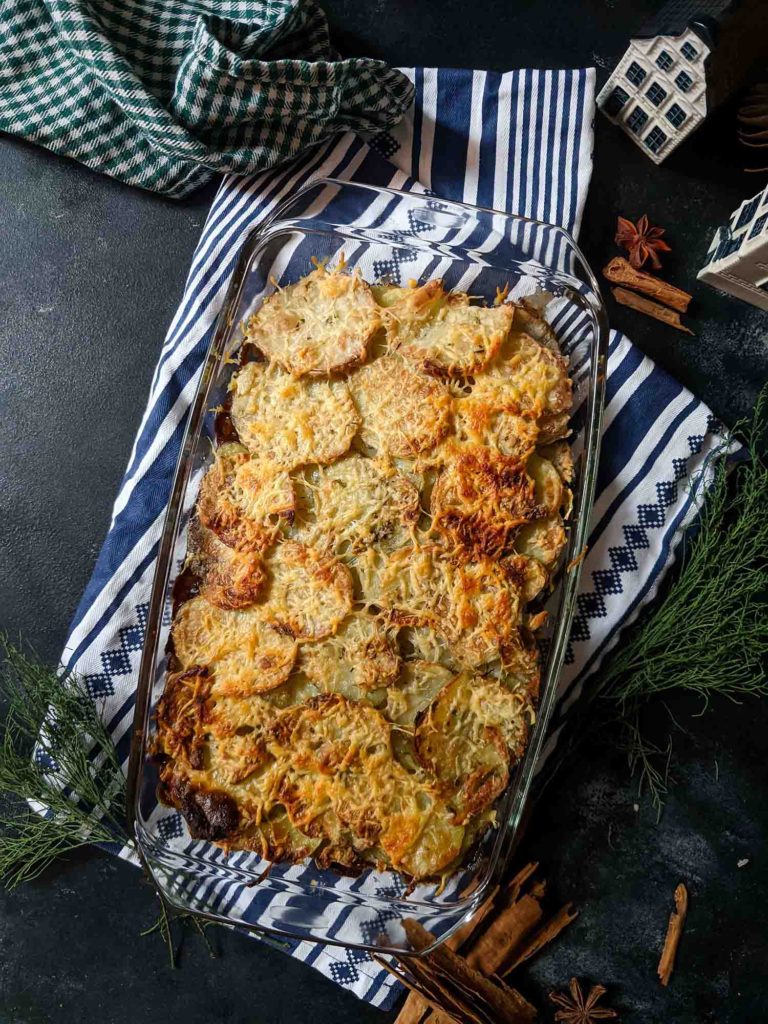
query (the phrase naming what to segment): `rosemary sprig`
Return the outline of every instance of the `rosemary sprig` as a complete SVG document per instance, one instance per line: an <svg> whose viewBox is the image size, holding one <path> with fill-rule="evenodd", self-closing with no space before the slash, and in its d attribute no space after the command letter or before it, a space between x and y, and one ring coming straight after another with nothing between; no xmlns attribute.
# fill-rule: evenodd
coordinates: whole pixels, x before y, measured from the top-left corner
<svg viewBox="0 0 768 1024"><path fill-rule="evenodd" d="M736 427L734 433L743 440L748 458L729 474L725 459L719 459L697 526L686 547L678 575L664 596L622 644L601 673L597 683L598 694L616 703L623 718L632 720L639 705L674 688L698 694L706 703L714 693L736 700L747 695L768 695L768 680L765 671L768 648L768 463L764 449L768 427L768 387L760 394L750 425Z"/></svg>
<svg viewBox="0 0 768 1024"><path fill-rule="evenodd" d="M128 838L125 826L125 779L111 738L99 714L99 707L92 701L77 678L63 676L22 652L0 633L0 660L4 661L1 677L7 712L0 752L0 793L5 794L4 807L0 814L0 879L10 888L38 876L57 857L83 846L100 842L126 842ZM44 817L35 811L46 809Z"/></svg>

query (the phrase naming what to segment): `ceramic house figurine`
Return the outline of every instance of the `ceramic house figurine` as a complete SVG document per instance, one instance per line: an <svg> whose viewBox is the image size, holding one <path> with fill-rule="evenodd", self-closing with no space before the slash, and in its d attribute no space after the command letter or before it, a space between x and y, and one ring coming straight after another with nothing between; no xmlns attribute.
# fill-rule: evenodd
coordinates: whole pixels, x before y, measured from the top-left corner
<svg viewBox="0 0 768 1024"><path fill-rule="evenodd" d="M597 98L597 104L608 118L623 129L656 164L660 163L718 106L745 84L753 69L768 52L768 0L671 0L630 42L629 47Z"/></svg>
<svg viewBox="0 0 768 1024"><path fill-rule="evenodd" d="M754 197L746 201L731 215L728 224L721 226L715 234L709 249L704 267L699 271L698 278L723 291L727 292L768 311L768 186Z"/></svg>

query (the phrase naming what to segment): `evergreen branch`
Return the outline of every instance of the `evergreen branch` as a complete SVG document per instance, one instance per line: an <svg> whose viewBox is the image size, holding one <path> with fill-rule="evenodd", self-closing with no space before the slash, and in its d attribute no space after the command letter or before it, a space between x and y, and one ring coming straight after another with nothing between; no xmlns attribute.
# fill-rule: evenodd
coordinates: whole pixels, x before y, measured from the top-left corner
<svg viewBox="0 0 768 1024"><path fill-rule="evenodd" d="M96 706L77 677L57 674L10 643L5 635L0 633L0 656L4 661L0 675L7 711L0 751L0 790L10 801L0 819L0 877L9 888L38 876L57 857L94 842L127 842L128 836L125 825L125 778L111 738Z"/></svg>
<svg viewBox="0 0 768 1024"><path fill-rule="evenodd" d="M768 679L765 672L768 643L768 466L765 455L765 442L768 431L768 387L760 394L750 425L737 427L733 432L743 440L749 458L729 473L725 458L718 459L711 489L706 497L696 530L688 540L679 573L666 594L622 642L596 682L596 693L615 703L622 717L632 719L639 704L675 688L698 694L706 704L714 693L736 700L747 695L768 695Z"/></svg>

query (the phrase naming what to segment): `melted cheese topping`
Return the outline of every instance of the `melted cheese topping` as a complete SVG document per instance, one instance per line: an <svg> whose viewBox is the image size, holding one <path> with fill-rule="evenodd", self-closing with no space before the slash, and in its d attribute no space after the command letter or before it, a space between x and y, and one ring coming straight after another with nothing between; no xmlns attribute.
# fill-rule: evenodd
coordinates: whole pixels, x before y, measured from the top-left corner
<svg viewBox="0 0 768 1024"><path fill-rule="evenodd" d="M463 674L456 677L443 688L425 713L419 717L415 737L417 755L426 769L434 774L456 808L456 820L462 823L470 816L487 808L506 786L511 752L518 756L522 753L529 728L530 708L523 696L510 691L497 681Z"/></svg>
<svg viewBox="0 0 768 1024"><path fill-rule="evenodd" d="M356 454L351 454L330 465L314 467L305 474L304 487L306 492L304 505L296 533L298 538L341 555L354 553L386 541L395 543L414 526L419 516L420 496L417 487L386 460L369 458Z"/></svg>
<svg viewBox="0 0 768 1024"><path fill-rule="evenodd" d="M397 355L385 355L365 365L350 376L349 385L356 406L362 420L360 435L363 444L376 453L409 458L430 451L448 431L452 404L451 397L444 385L415 370Z"/></svg>
<svg viewBox="0 0 768 1024"><path fill-rule="evenodd" d="M357 365L364 360L368 344L381 325L381 312L368 286L359 276L326 271L322 266L295 284L280 289L268 298L246 326L246 339L284 369L295 375L325 376Z"/></svg>
<svg viewBox="0 0 768 1024"><path fill-rule="evenodd" d="M189 565L201 580L200 592L212 603L226 609L246 608L254 603L262 593L266 579L266 573L261 557L252 551L232 548L221 542L215 533L196 522L190 532Z"/></svg>
<svg viewBox="0 0 768 1024"><path fill-rule="evenodd" d="M273 628L265 619L260 609L224 610L200 596L183 604L176 613L172 630L174 652L183 670L202 665L211 671L216 692L241 696L273 689L289 677L297 656L297 647L293 640Z"/></svg>
<svg viewBox="0 0 768 1024"><path fill-rule="evenodd" d="M341 694L352 700L381 700L384 693L374 693L397 682L400 674L401 660L395 639L377 618L361 613L353 613L346 618L335 635L320 643L305 646L302 653L301 669L320 692Z"/></svg>
<svg viewBox="0 0 768 1024"><path fill-rule="evenodd" d="M329 463L346 452L359 425L360 420L345 383L337 380L306 383L295 379L274 364L266 366L257 362L250 362L235 375L232 382L232 421L242 442L258 459L270 462L280 469L289 470L306 463Z"/></svg>
<svg viewBox="0 0 768 1024"><path fill-rule="evenodd" d="M243 445L226 443L215 452L214 462L203 479L198 496L197 513L201 523L216 534L225 545L242 550L262 551L272 543L280 528L281 521L291 522L295 513L295 502L293 485L289 474L276 468L272 463L253 459Z"/></svg>
<svg viewBox="0 0 768 1024"><path fill-rule="evenodd" d="M538 513L535 477L529 476L530 460L527 465L518 459L503 455L484 446L456 446L450 451L443 450L444 464L440 470L431 495L431 508L434 527L443 531L469 551L494 556L505 549L514 530Z"/></svg>
<svg viewBox="0 0 768 1024"><path fill-rule="evenodd" d="M248 325L246 339L266 360L245 363L232 378L232 421L240 441L219 446L200 490L187 563L200 592L175 609L166 689L156 713L162 797L182 810L192 836L278 860L314 859L320 867L393 869L415 879L436 878L456 868L476 840L494 822L496 801L525 747L539 688L539 653L533 634L546 616L528 604L546 594L564 544L573 466L566 442L572 386L550 330L529 310L509 305L485 308L435 282L408 289L366 285L360 278L321 269L268 299Z"/></svg>
<svg viewBox="0 0 768 1024"><path fill-rule="evenodd" d="M428 373L438 376L464 376L475 373L487 365L498 352L512 325L514 314L511 306L486 307L471 305L466 295L448 295L421 305L417 316L408 316L408 308L418 293L411 293L402 305L396 304L389 308L389 335L392 344L406 359L419 365Z"/></svg>

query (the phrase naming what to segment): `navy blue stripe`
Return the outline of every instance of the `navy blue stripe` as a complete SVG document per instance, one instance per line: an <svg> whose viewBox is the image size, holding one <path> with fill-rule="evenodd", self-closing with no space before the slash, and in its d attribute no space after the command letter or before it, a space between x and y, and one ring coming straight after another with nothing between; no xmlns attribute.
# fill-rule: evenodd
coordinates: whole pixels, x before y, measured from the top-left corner
<svg viewBox="0 0 768 1024"><path fill-rule="evenodd" d="M470 121L471 90L472 78L465 76L457 77L451 70L440 69L437 73L438 98L437 105L440 115L435 124L432 159L431 189L437 194L446 198L462 199L464 176L462 169L466 167L468 141L467 126Z"/></svg>
<svg viewBox="0 0 768 1024"><path fill-rule="evenodd" d="M523 108L523 126L520 150L516 157L520 169L518 197L512 197L511 202L515 202L512 210L530 217L530 211L527 205L528 159L529 150L531 145L530 128L530 106L526 103ZM528 88L528 79L529 73L526 69L520 72L520 88L525 95Z"/></svg>
<svg viewBox="0 0 768 1024"><path fill-rule="evenodd" d="M422 108L424 87L424 70L420 67L416 67L414 84L415 90L415 103L413 119L413 130L411 160L411 177L418 181L419 169L420 145L423 114Z"/></svg>
<svg viewBox="0 0 768 1024"><path fill-rule="evenodd" d="M486 80L486 86L482 98L482 131L479 150L478 185L477 206L494 208L494 182L496 151L497 126L499 114L498 103L498 96L501 83L501 76L489 74ZM516 158L510 144L510 161Z"/></svg>

